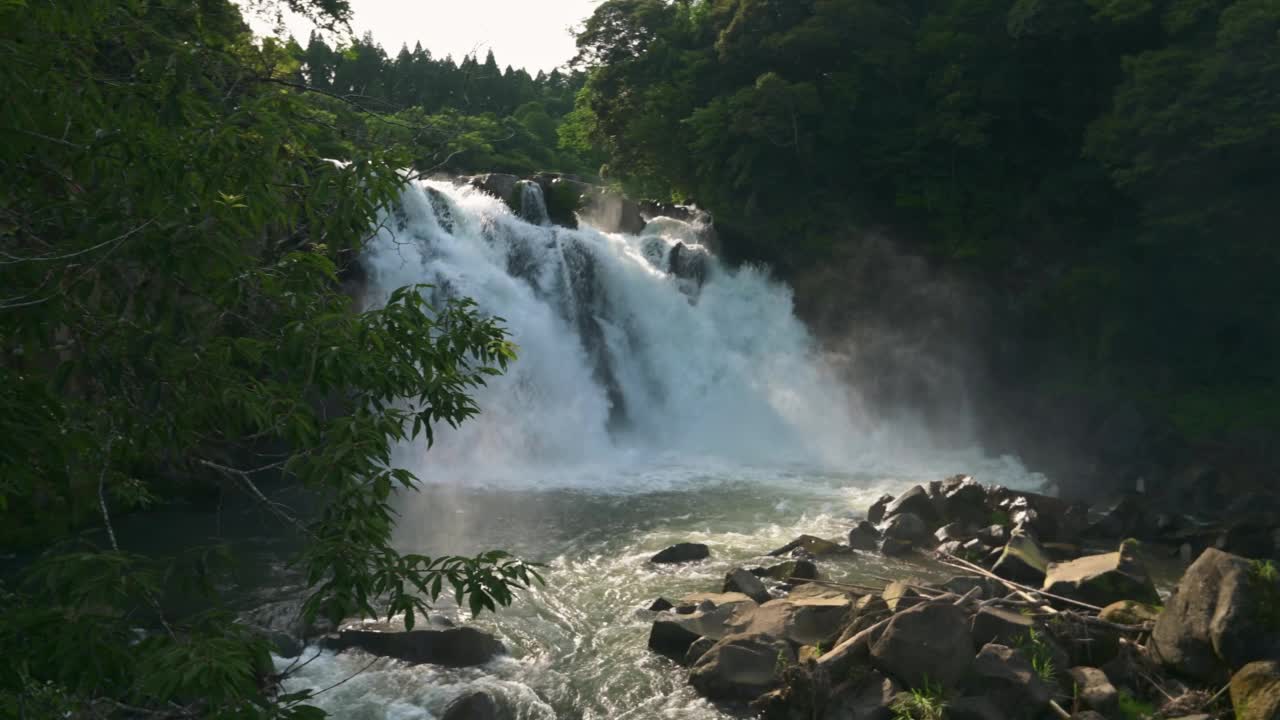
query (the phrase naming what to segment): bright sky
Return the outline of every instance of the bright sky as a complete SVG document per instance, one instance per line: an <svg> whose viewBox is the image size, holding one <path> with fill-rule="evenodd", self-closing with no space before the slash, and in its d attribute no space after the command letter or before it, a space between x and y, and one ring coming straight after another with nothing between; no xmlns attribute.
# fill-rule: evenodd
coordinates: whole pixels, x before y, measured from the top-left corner
<svg viewBox="0 0 1280 720"><path fill-rule="evenodd" d="M393 57L404 43L411 47L418 41L436 57L451 55L458 61L466 54L477 53L482 61L488 50L492 49L500 66L524 67L532 74L560 66L574 55L575 47L569 28L584 20L601 0L351 0L353 11L353 27L358 36L370 31L375 39ZM304 45L313 27L300 17L286 20L286 30ZM271 23L249 16L250 23L258 34L270 33Z"/></svg>

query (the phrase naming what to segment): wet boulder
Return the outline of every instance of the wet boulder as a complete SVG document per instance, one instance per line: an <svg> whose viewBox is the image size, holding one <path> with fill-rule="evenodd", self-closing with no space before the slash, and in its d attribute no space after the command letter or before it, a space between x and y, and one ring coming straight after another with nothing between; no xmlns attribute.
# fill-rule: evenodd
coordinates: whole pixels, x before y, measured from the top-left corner
<svg viewBox="0 0 1280 720"><path fill-rule="evenodd" d="M806 534L799 537L787 544L768 553L769 556L777 557L789 554L813 557L848 553L851 549L838 543Z"/></svg>
<svg viewBox="0 0 1280 720"><path fill-rule="evenodd" d="M1015 532L1011 536L992 569L995 574L1008 580L1028 585L1038 586L1043 583L1049 563L1043 550L1032 536L1026 533Z"/></svg>
<svg viewBox="0 0 1280 720"><path fill-rule="evenodd" d="M514 210L520 210L520 198L517 192L517 186L521 179L513 175L498 173L488 173L462 179L467 184L501 200L509 207Z"/></svg>
<svg viewBox="0 0 1280 720"><path fill-rule="evenodd" d="M888 617L892 611L882 597L874 595L867 595L859 598L855 601L847 623L840 636L836 641L837 646L845 641Z"/></svg>
<svg viewBox="0 0 1280 720"><path fill-rule="evenodd" d="M867 512L867 521L877 524L883 521L887 506L894 501L894 496L886 494L876 500L869 508Z"/></svg>
<svg viewBox="0 0 1280 720"><path fill-rule="evenodd" d="M790 642L768 635L758 633L730 635L720 640L697 660L690 672L689 683L703 696L713 700L748 701L777 688L782 682L782 673L786 666L796 662L796 654Z"/></svg>
<svg viewBox="0 0 1280 720"><path fill-rule="evenodd" d="M943 517L948 522L960 523L966 526L979 527L989 522L990 514L986 489L968 476L963 476L959 481L946 485L943 491Z"/></svg>
<svg viewBox="0 0 1280 720"><path fill-rule="evenodd" d="M389 657L416 664L424 663L452 667L468 667L482 665L505 652L505 648L497 638L490 634L471 627L437 630L388 631L378 630L345 629L321 642L325 648L339 652L353 648L381 657Z"/></svg>
<svg viewBox="0 0 1280 720"><path fill-rule="evenodd" d="M648 648L652 651L681 663L685 659L690 647L702 637L692 629L692 625L681 621L681 617L675 616L658 618L652 625L648 640Z"/></svg>
<svg viewBox="0 0 1280 720"><path fill-rule="evenodd" d="M732 592L741 593L749 597L757 603L765 603L770 600L771 596L761 580L746 570L739 568L730 571L726 576L723 585L723 592L728 593Z"/></svg>
<svg viewBox="0 0 1280 720"><path fill-rule="evenodd" d="M905 555L917 549L925 549L934 547L936 542L927 525L922 519L913 513L904 512L890 516L883 525L880 549L883 554L893 556Z"/></svg>
<svg viewBox="0 0 1280 720"><path fill-rule="evenodd" d="M661 597L658 597L647 606L648 611L660 612L674 609L675 605L665 598Z"/></svg>
<svg viewBox="0 0 1280 720"><path fill-rule="evenodd" d="M871 551L877 549L881 539L880 531L869 521L860 521L850 532L848 538L848 545L852 550Z"/></svg>
<svg viewBox="0 0 1280 720"><path fill-rule="evenodd" d="M1213 681L1223 678L1230 671L1257 660L1280 659L1280 578L1272 567L1209 548L1187 570L1156 621L1149 646L1153 655L1166 666L1190 678Z"/></svg>
<svg viewBox="0 0 1280 720"><path fill-rule="evenodd" d="M931 529L939 525L941 519L934 501L923 487L916 485L886 506L884 518L890 521L895 515L906 514L912 514L925 523Z"/></svg>
<svg viewBox="0 0 1280 720"><path fill-rule="evenodd" d="M870 647L870 655L873 666L910 687L922 687L926 681L938 683L947 688L956 686L969 670L974 658L973 644L964 613L954 605L945 602L923 604L900 612L893 616L878 638Z"/></svg>
<svg viewBox="0 0 1280 720"><path fill-rule="evenodd" d="M1127 600L1150 604L1159 604L1160 598L1138 553L1135 541L1123 542L1117 552L1086 556L1062 563L1052 563L1048 565L1043 587L1045 591L1101 607Z"/></svg>
<svg viewBox="0 0 1280 720"><path fill-rule="evenodd" d="M804 559L795 559L767 567L751 569L752 574L781 581L797 581L816 580L819 576L817 567L812 561Z"/></svg>
<svg viewBox="0 0 1280 720"><path fill-rule="evenodd" d="M692 666L708 651L714 646L717 640L709 637L701 637L693 642L688 648L685 654L683 664L687 666Z"/></svg>
<svg viewBox="0 0 1280 720"><path fill-rule="evenodd" d="M498 700L489 692L481 690L467 693L455 699L446 706L440 720L512 720L514 715L509 708Z"/></svg>
<svg viewBox="0 0 1280 720"><path fill-rule="evenodd" d="M711 554L707 545L699 543L679 543L663 550L653 556L649 561L656 564L675 564L696 561L708 558Z"/></svg>
<svg viewBox="0 0 1280 720"><path fill-rule="evenodd" d="M826 708L826 712L822 717L835 718L847 718L851 720L891 720L896 716L893 707L899 695L904 689L896 681L872 670L863 677L840 684L834 690Z"/></svg>
<svg viewBox="0 0 1280 720"><path fill-rule="evenodd" d="M1280 717L1280 661L1272 660L1254 662L1245 666L1233 675L1230 682L1230 696L1237 720L1275 720Z"/></svg>

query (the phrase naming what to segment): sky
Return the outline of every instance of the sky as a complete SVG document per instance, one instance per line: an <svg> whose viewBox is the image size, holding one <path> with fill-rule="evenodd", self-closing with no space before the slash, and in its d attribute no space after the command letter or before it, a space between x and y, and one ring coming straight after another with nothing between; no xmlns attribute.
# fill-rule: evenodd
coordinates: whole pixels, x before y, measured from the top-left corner
<svg viewBox="0 0 1280 720"><path fill-rule="evenodd" d="M404 43L411 48L418 41L436 57L452 54L457 61L467 54L476 53L482 59L491 48L500 66L524 67L532 74L560 66L573 56L575 48L569 29L589 16L600 0L351 0L353 11L353 28L358 36L370 31L375 39L393 57ZM305 45L313 26L304 19L295 17L286 19L286 30ZM272 22L249 16L251 27L260 34L270 33Z"/></svg>

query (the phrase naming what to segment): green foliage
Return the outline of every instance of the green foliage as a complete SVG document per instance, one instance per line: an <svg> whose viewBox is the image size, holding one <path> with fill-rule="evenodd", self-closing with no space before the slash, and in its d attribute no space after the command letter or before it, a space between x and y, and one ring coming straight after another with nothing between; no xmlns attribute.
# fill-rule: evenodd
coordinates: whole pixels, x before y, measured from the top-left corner
<svg viewBox="0 0 1280 720"><path fill-rule="evenodd" d="M1280 570L1272 560L1255 560L1250 563L1249 574L1249 580L1256 594L1256 604L1262 626L1272 631L1280 632Z"/></svg>
<svg viewBox="0 0 1280 720"><path fill-rule="evenodd" d="M1126 720L1145 720L1154 716L1156 711L1154 704L1136 697L1127 691L1123 690L1119 694L1119 704L1118 709L1120 717Z"/></svg>
<svg viewBox="0 0 1280 720"><path fill-rule="evenodd" d="M922 687L912 689L899 695L890 708L893 714L894 720L940 720L944 717L947 705L946 696L944 690L940 684L933 684L926 680Z"/></svg>
<svg viewBox="0 0 1280 720"><path fill-rule="evenodd" d="M1026 635L1016 643L1016 647L1026 654L1035 673L1045 682L1051 685L1056 684L1056 678L1058 670L1053 661L1052 649L1045 638L1037 628L1031 628Z"/></svg>
<svg viewBox="0 0 1280 720"><path fill-rule="evenodd" d="M255 44L230 2L84 0L76 3L0 3L0 82L8 93L0 117L0 443L0 538L35 557L0 592L0 715L130 717L169 713L212 718L318 717L303 694L278 698L266 642L233 619L224 594L230 586L226 553L194 548L158 558L136 555L118 541L112 518L182 500L196 492L242 492L297 539L295 564L309 585L303 619L401 615L407 627L445 590L476 613L510 604L514 591L539 580L536 569L498 551L465 558L403 555L391 545L395 495L416 488L416 477L390 463L397 442L432 442L434 427L462 423L479 411L471 394L515 358L502 324L462 298L430 308L423 287L401 288L379 307L357 308L342 286L379 213L398 197L403 169L422 148L382 136L389 119L327 95L299 90L296 48L268 39ZM286 484L304 490L310 507L295 511L265 494ZM342 22L345 2L306 2Z"/></svg>

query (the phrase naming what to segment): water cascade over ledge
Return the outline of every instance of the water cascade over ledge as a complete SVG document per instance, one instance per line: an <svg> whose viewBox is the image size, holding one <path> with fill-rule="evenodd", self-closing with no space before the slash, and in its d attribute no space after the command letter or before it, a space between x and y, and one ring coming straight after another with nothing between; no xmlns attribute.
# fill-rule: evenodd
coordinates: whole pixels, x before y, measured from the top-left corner
<svg viewBox="0 0 1280 720"><path fill-rule="evenodd" d="M407 551L437 555L501 547L547 565L547 585L522 593L514 607L473 621L500 636L511 654L482 668L455 670L381 660L317 700L343 718L434 718L449 700L475 688L491 692L519 718L724 718L724 712L692 693L679 668L645 650L651 616L644 609L654 597L715 588L729 568L760 564L764 554L802 533L838 538L849 531L851 511L864 509L878 494L963 471L985 482L1023 486L1038 481L1011 458L990 458L975 449L935 447L926 429L879 422L860 402L857 390L837 382L818 345L793 314L791 291L759 268L728 268L704 247L705 226L668 217L652 218L638 236L550 225L538 184L520 183L515 213L500 200L470 187L429 180L409 186L366 250L366 305L377 305L399 286L430 283L436 300L455 295L474 299L482 311L502 318L519 348L519 360L476 395L482 413L456 430L443 427L429 452L422 441L401 445L394 460L424 480L423 491L401 498L398 543ZM289 682L289 688L326 687L363 668L368 656L325 653ZM679 567L653 567L647 557L670 543L688 540L709 545L711 559ZM833 580L894 573L892 559L859 555L822 569ZM446 604L439 609L461 623L473 620Z"/></svg>

